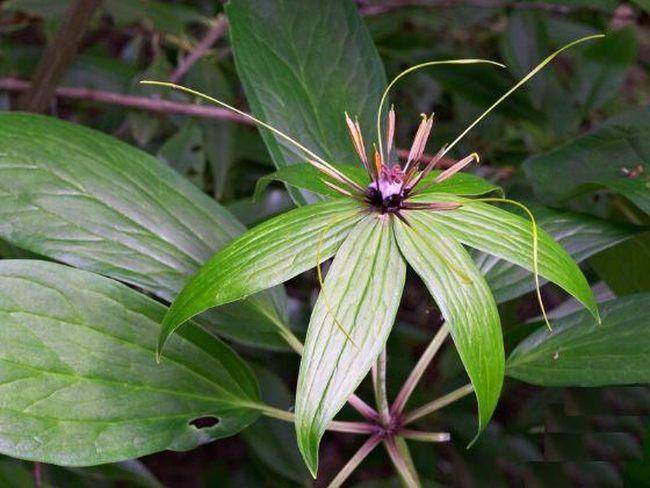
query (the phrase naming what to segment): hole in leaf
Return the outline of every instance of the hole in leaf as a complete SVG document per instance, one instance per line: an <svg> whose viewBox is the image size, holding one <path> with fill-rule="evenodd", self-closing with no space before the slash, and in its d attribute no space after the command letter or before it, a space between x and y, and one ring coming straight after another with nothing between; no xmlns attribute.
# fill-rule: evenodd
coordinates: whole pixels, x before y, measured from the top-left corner
<svg viewBox="0 0 650 488"><path fill-rule="evenodd" d="M214 427L219 423L219 419L213 416L204 416L206 417L201 417L191 420L189 424L199 429Z"/></svg>

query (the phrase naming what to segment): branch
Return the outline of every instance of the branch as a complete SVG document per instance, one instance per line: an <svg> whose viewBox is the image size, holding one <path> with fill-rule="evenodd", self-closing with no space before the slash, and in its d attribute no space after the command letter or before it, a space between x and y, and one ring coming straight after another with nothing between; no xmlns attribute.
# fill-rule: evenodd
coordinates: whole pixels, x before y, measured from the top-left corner
<svg viewBox="0 0 650 488"><path fill-rule="evenodd" d="M183 58L168 80L173 83L178 83L196 62L206 54L206 53L223 34L226 30L228 25L226 17L222 14L217 17L209 31L192 52Z"/></svg>
<svg viewBox="0 0 650 488"><path fill-rule="evenodd" d="M40 113L47 108L55 92L57 84L74 59L89 22L96 9L101 4L101 0L76 0L69 8L66 13L65 19L54 37L44 50L32 77L33 83L24 95L18 100L18 106L23 110Z"/></svg>

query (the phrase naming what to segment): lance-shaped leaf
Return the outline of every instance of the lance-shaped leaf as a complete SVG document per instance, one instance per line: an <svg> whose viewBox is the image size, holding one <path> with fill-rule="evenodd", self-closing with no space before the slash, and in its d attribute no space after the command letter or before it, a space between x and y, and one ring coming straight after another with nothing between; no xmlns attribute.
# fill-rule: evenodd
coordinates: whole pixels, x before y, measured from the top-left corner
<svg viewBox="0 0 650 488"><path fill-rule="evenodd" d="M386 82L383 66L371 37L353 2L349 0L303 0L299 2L288 2L280 0L236 0L229 3L226 8L230 24L230 33L237 70L253 114L262 120L273 125L328 161L354 165L357 160L344 120L344 111L358 117L361 127L368 131L374 124L377 107ZM304 161L304 155L270 132L262 130L262 136L277 168ZM292 190L292 196L301 204L307 200L298 192ZM318 56L313 53L316 45Z"/></svg>
<svg viewBox="0 0 650 488"><path fill-rule="evenodd" d="M410 211L405 216L407 223L399 221L395 226L399 248L411 267L417 272L436 301L447 324L461 359L474 388L478 404L478 429L479 433L485 428L496 406L503 382L505 357L502 333L496 304L487 284L467 252L432 216L436 212L426 211Z"/></svg>
<svg viewBox="0 0 650 488"><path fill-rule="evenodd" d="M301 363L296 396L296 429L299 447L307 465L315 477L317 471L319 443L328 423L332 420L369 371L384 346L393 324L403 289L405 276L405 263L397 247L392 230L392 217L373 213L366 216L350 233L336 255L312 313Z"/></svg>
<svg viewBox="0 0 650 488"><path fill-rule="evenodd" d="M260 291L279 284L313 267L332 256L353 226L362 218L361 205L356 201L339 199L298 208L268 220L245 233L213 256L186 285L173 303L164 320L158 343L159 352L169 336L177 328L190 318L210 308L240 300Z"/></svg>
<svg viewBox="0 0 650 488"><path fill-rule="evenodd" d="M637 234L639 229L632 226L613 223L586 215L571 212L554 210L538 206L530 207L534 214L538 225L557 241L569 254L578 263ZM518 297L533 290L535 286L535 282L531 273L507 260L484 253L477 253L475 261L488 282L497 302L507 301Z"/></svg>
<svg viewBox="0 0 650 488"><path fill-rule="evenodd" d="M134 458L166 449L185 450L217 438L232 435L250 424L259 415L248 406L259 401L256 382L249 369L230 348L198 327L188 328L170 342L166 358L156 365L153 345L166 307L114 280L58 264L32 260L1 260L0 270L0 452L14 457L63 465L93 465ZM218 424L203 428L194 427L190 422L203 417L212 418Z"/></svg>
<svg viewBox="0 0 650 488"><path fill-rule="evenodd" d="M293 164L263 177L258 180L255 191L255 198L259 198L262 193L273 180L281 181L290 186L307 190L328 197L338 197L342 196L330 186L323 181L342 187L341 183L325 175L313 166L309 164ZM458 173L450 178L440 183L430 186L422 191L422 193L447 193L470 196L481 195L493 192L503 193L501 188L484 179L468 173ZM359 166L349 165L339 165L333 164L332 166L361 186L365 188L370 182L367 172ZM427 187L442 172L434 169L421 183L422 188Z"/></svg>
<svg viewBox="0 0 650 488"><path fill-rule="evenodd" d="M444 229L446 233L464 244L511 262L532 272L534 268L534 242L531 221L488 203L440 194L430 194L415 200L420 201L455 201L463 204L458 209L442 212L430 212L431 219ZM597 305L587 281L578 266L563 248L546 232L538 227L538 271L541 276L560 286L586 306L594 316L598 315Z"/></svg>
<svg viewBox="0 0 650 488"><path fill-rule="evenodd" d="M551 386L602 386L606 385L643 384L650 382L650 362L647 357L650 346L650 293L630 295L609 301L601 305L602 324L598 323L584 310L554 321L553 332L541 326L516 347L508 359L507 375L536 385Z"/></svg>
<svg viewBox="0 0 650 488"><path fill-rule="evenodd" d="M133 284L166 300L171 300L200 265L245 229L230 213L167 166L148 154L97 131L48 117L16 113L2 113L0 117L0 236L8 242L47 257ZM251 344L278 347L285 343L275 332L283 321L284 293L278 289L273 295L268 293L232 307L220 314L212 313L208 321L216 330L238 340Z"/></svg>

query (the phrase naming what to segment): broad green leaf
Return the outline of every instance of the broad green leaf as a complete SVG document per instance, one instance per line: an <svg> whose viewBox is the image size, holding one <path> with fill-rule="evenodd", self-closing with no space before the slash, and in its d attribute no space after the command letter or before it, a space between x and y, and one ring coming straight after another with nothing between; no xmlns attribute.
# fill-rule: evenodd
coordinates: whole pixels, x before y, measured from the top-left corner
<svg viewBox="0 0 650 488"><path fill-rule="evenodd" d="M86 128L47 117L16 113L0 113L0 237L14 245L53 259L133 284L169 302L206 260L245 229L231 214L157 159L113 138ZM261 346L283 347L284 341L276 332L284 317L283 291L252 297L248 303L235 305L222 312L210 314L209 321L213 329L241 342Z"/></svg>
<svg viewBox="0 0 650 488"><path fill-rule="evenodd" d="M173 303L163 322L163 328L158 343L159 351L169 336L184 322L207 309L240 300L260 291L282 283L332 256L352 227L362 218L361 205L355 201L339 199L298 208L268 220L245 233L213 256L186 285Z"/></svg>
<svg viewBox="0 0 650 488"><path fill-rule="evenodd" d="M507 360L507 375L534 384L546 386L602 386L606 385L643 384L650 382L650 365L647 352L650 347L650 293L642 293L623 297L601 304L602 323L598 324L585 310L555 321L552 333L542 326L517 346Z"/></svg>
<svg viewBox="0 0 650 488"><path fill-rule="evenodd" d="M119 283L97 275L58 264L31 260L1 260L0 265L0 447L0 452L18 458L72 466L94 465L130 459L166 449L187 450L211 440L235 434L254 421L258 414L247 406L259 401L256 381L250 370L229 347L197 327L188 328L170 341L166 357L157 365L153 348L165 307ZM190 423L201 417L212 417L220 421L212 427L198 428Z"/></svg>
<svg viewBox="0 0 650 488"><path fill-rule="evenodd" d="M536 217L537 224L562 246L573 259L578 263L637 234L639 230L634 227L613 223L582 214L554 210L538 206L529 206ZM497 302L504 302L518 297L533 290L535 283L531 272L504 259L483 252L475 254L475 262L488 282Z"/></svg>
<svg viewBox="0 0 650 488"><path fill-rule="evenodd" d="M253 114L257 117L292 137L328 161L349 164L358 164L344 119L344 111L358 117L363 131L370 134L375 122L375 116L381 94L386 82L383 66L370 36L352 0L343 0L286 2L281 0L232 0L226 8L230 24L230 33L237 69ZM277 167L281 168L304 160L304 155L268 131L262 130L262 135ZM293 190L292 195L297 203L305 203L305 196Z"/></svg>
<svg viewBox="0 0 650 488"><path fill-rule="evenodd" d="M439 194L431 194L418 200L423 201L455 201L463 204L460 208L450 211L429 212L430 218L444 229L446 233L466 245L506 260L533 272L533 242L532 225L529 220L484 202ZM594 316L598 315L597 305L587 281L578 266L564 249L559 245L542 229L538 229L538 269L540 276L558 285L585 305Z"/></svg>
<svg viewBox="0 0 650 488"><path fill-rule="evenodd" d="M396 222L396 235L400 250L408 262L422 279L429 291L435 299L447 324L461 359L474 388L478 405L478 433L485 428L496 406L502 386L504 373L504 348L499 316L496 304L487 284L465 249L445 227L438 224L431 211L410 211L405 214L406 223Z"/></svg>
<svg viewBox="0 0 650 488"><path fill-rule="evenodd" d="M364 378L382 350L392 327L403 290L406 266L395 241L393 230L393 217L370 213L356 225L338 251L330 268L312 314L307 334L298 380L296 396L296 430L299 448L313 476L317 473L319 444L326 427Z"/></svg>
<svg viewBox="0 0 650 488"><path fill-rule="evenodd" d="M523 168L537 198L544 203L553 204L573 197L581 193L604 188L610 189L624 196L646 213L650 213L650 179L648 175L650 166L650 107L640 107L611 118L597 128L585 135L577 138L549 152L531 157L524 162ZM626 175L626 171L634 171L640 164L642 168L641 174L637 176Z"/></svg>
<svg viewBox="0 0 650 488"><path fill-rule="evenodd" d="M258 180L255 191L255 198L259 198L272 181L281 181L289 186L307 190L326 197L341 197L341 195L323 182L323 180L341 187L340 183L322 173L312 165L305 163L285 167L263 177ZM449 193L469 196L480 195L493 192L503 193L500 187L470 173L459 173L441 183L432 184L441 171L435 170L421 181L421 193ZM359 166L333 164L333 166L355 182L365 188L371 182L365 170Z"/></svg>
<svg viewBox="0 0 650 488"><path fill-rule="evenodd" d="M624 295L633 293L650 291L650 232L647 231L625 242L591 258L589 262L598 274L617 295Z"/></svg>

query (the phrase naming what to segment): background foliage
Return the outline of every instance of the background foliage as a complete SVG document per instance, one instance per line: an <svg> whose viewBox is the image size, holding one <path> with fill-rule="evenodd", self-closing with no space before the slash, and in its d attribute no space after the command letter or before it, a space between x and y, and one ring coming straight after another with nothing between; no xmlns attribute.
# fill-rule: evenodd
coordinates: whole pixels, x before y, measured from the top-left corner
<svg viewBox="0 0 650 488"><path fill-rule="evenodd" d="M486 66L440 67L415 73L399 84L393 98L399 114L398 141L409 141L422 111L437 114L430 152L451 139L504 90L550 52L576 37L606 31L604 41L564 54L458 145L454 158L477 150L483 162L474 172L503 187L508 197L530 201L541 224L582 264L599 298L607 327L596 330L586 324L587 316L554 285L542 290L555 318L563 353L551 361L558 344L528 335L540 327L530 274L515 266L480 253L474 254L498 300L509 353L521 341L506 366L509 377L494 420L472 451L464 448L474 435L475 402L468 398L420 422L431 430L452 429L452 443L437 445L412 443L414 461L426 482L467 486L563 482L620 484L625 480L648 480L649 438L646 434L650 391L644 386L579 388L607 384L608 372L631 383L647 382L650 310L650 125L650 7L642 0L624 3L609 0L562 2L411 1L303 2L293 9L288 2L240 0L225 8L231 24L185 75L183 83L253 111L341 164L354 162L343 119L344 109L356 115L369 133L379 85L405 67L428 60L455 57L482 57L505 62L507 71ZM106 202L119 201L119 212L110 217L157 255L120 253L124 267L112 250L97 246L86 261L69 263L123 280L159 299L169 300L213 249L242 231L242 226L223 223L215 199L247 226L317 197L274 183L253 199L257 179L297 160L295 155L271 136L236 121L139 110L89 99L60 96L51 101L48 113L119 137L158 158L155 175L138 170L138 156L110 154L130 165L95 180L97 201L86 201L86 217ZM157 1L105 0L93 17L80 48L59 86L174 101L192 102L188 97L137 84L141 78L169 79L221 17L225 7L213 1ZM129 486L295 486L307 483L291 426L263 418L242 434L186 453L165 452L134 461L92 468L35 467L43 482L53 486L113 485L118 481ZM301 336L318 289L314 272L290 280L285 292L275 291L251 306L233 306L225 322L206 316L204 325L224 335L253 368L266 400L283 408L291 406L298 363L273 328L288 309L291 326ZM64 20L68 1L11 0L0 5L0 109L11 110L18 106L14 80L29 80L45 46ZM409 273L396 327L389 341L389 392L393 396L441 320L422 283ZM467 382L456 351L448 341L411 401L419 405ZM41 254L66 262L65 243L42 241L39 248L13 228L12 238L0 242L1 258L34 258ZM359 446L355 437L329 433L321 450L321 486ZM351 480L359 486L391 486L397 482L383 453L375 451ZM0 457L0 486L34 486L33 464ZM13 216L25 210L2 196L23 184L13 168L0 163L0 215ZM155 180L181 189L175 197L166 193L163 207L139 199L137 182ZM163 227L171 248L125 220L139 214L176 225ZM0 135L18 154L29 141L29 127L3 126ZM24 215L24 228L50 234L59 222ZM579 381L557 375L557 364L585 372ZM102 147L60 147L74 165L76 152L102 151ZM79 161L66 184L76 184L86 170ZM251 336L241 325L251 320L267 324ZM159 314L156 305L149 301L131 305ZM134 258L143 268L137 278L128 272ZM184 184L166 165L189 178L193 185ZM120 185L116 196L101 178ZM370 399L370 385L363 384L361 395ZM107 255L112 263L108 272L101 263ZM205 209L209 217L198 218L196 208ZM186 241L188 226L198 238ZM2 268L2 278L18 271ZM81 227L91 224L71 215ZM165 204L175 215L162 215ZM165 255L166 267L154 258Z"/></svg>

